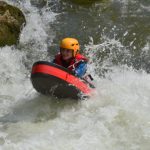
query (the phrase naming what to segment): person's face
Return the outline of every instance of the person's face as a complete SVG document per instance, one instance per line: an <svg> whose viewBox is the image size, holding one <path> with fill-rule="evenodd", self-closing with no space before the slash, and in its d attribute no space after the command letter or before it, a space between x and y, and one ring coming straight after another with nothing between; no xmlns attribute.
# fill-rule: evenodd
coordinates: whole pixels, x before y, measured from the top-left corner
<svg viewBox="0 0 150 150"><path fill-rule="evenodd" d="M63 60L70 60L68 59L72 58L73 54L72 56L72 50L65 49L61 49L61 53Z"/></svg>

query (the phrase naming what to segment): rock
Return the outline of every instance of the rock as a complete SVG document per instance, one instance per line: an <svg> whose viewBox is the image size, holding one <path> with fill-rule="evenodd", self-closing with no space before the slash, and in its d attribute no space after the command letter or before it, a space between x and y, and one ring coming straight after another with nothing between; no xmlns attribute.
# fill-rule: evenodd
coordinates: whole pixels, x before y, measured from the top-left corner
<svg viewBox="0 0 150 150"><path fill-rule="evenodd" d="M21 10L20 10L16 7L10 5L5 2L1 1L0 2L0 45L1 47L7 45L11 46L9 45L17 44L17 43L19 40L19 38L21 30L25 24L26 22L25 17Z"/></svg>

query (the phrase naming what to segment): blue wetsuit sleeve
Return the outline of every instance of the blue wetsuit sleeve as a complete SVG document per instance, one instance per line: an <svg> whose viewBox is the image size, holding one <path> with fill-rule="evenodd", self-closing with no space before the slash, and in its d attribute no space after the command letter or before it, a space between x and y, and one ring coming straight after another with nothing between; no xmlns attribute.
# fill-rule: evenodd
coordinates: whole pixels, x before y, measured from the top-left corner
<svg viewBox="0 0 150 150"><path fill-rule="evenodd" d="M87 68L87 63L83 62L84 63L81 63L76 67L74 71L75 71L75 73L78 77L82 77L86 72Z"/></svg>

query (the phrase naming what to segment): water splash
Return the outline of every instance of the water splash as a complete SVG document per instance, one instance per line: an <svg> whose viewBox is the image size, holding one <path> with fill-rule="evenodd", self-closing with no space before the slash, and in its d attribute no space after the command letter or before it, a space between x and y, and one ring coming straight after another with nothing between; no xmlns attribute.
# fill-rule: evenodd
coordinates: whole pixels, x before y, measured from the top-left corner
<svg viewBox="0 0 150 150"><path fill-rule="evenodd" d="M30 83L29 77L31 65L33 62L39 59L47 59L48 35L51 42L55 36L55 32L51 35L47 31L51 31L46 20L54 21L49 9L43 7L42 10L31 5L29 0L27 1L14 1L13 4L18 5L25 12L27 19L27 24L21 36L21 44L17 47L6 47L1 49L0 54L0 58L1 62L0 67L0 84L0 117L0 148L4 150L12 149L13 150L31 149L35 150L48 149L55 150L59 149L76 150L84 149L89 150L97 149L108 150L135 150L140 149L149 150L150 144L150 119L149 115L150 111L150 93L149 95L150 87L149 83L150 79L150 75L146 73L146 69L142 66L140 70L135 68L134 63L131 63L132 58L134 58L131 52L132 48L129 46L125 46L124 39L119 39L116 35L112 38L103 32L102 35L101 42L96 42L91 39L91 43L86 46L86 53L90 58L91 66L89 70L93 75L97 83L97 88L98 94L86 101L73 101L69 99L60 101L52 98L39 95L35 92ZM146 41L146 43L141 51L140 59L141 57L147 62L141 61L142 65L149 63L149 41ZM112 28L112 35L117 32L118 26ZM131 33L127 30L122 33L122 37ZM104 78L100 75L105 75L105 78ZM103 74L102 70L106 70Z"/></svg>

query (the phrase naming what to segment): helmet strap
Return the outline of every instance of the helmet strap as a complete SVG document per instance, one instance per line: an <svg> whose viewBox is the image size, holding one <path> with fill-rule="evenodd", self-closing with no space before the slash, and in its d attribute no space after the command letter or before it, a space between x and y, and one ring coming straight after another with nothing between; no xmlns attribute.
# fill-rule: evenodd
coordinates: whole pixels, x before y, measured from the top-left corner
<svg viewBox="0 0 150 150"><path fill-rule="evenodd" d="M79 50L77 50L75 56L78 54Z"/></svg>

